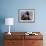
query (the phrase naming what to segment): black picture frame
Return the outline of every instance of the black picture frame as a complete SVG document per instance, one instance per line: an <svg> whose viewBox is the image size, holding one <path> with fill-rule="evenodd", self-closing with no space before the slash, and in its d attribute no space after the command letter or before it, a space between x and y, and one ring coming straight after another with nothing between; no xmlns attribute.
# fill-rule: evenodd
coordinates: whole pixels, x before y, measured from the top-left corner
<svg viewBox="0 0 46 46"><path fill-rule="evenodd" d="M35 21L35 9L18 9L18 21L24 23L34 23Z"/></svg>

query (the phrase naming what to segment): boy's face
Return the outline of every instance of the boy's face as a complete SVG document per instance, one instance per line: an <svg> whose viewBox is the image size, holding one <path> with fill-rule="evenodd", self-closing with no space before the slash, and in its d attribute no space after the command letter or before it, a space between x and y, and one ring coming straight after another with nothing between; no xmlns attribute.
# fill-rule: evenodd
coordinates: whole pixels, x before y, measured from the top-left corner
<svg viewBox="0 0 46 46"><path fill-rule="evenodd" d="M29 15L29 12L28 11L24 14Z"/></svg>

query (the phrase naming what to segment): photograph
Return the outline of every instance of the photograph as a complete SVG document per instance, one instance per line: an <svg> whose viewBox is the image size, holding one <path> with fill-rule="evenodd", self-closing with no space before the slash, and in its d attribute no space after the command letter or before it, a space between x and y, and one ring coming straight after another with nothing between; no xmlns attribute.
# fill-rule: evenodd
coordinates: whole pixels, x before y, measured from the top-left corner
<svg viewBox="0 0 46 46"><path fill-rule="evenodd" d="M18 18L19 22L25 22L26 23L31 22L35 22L35 9L19 9L18 12Z"/></svg>

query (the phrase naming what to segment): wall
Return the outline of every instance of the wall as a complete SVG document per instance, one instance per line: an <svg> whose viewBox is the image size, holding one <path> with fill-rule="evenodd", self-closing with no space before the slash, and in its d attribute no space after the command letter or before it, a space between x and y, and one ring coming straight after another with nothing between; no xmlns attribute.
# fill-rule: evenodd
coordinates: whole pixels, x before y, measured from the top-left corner
<svg viewBox="0 0 46 46"><path fill-rule="evenodd" d="M15 23L14 26L11 27L11 31L14 31L12 32L17 31L23 31L21 32L26 31L31 31L29 32L33 31L37 31L44 32L46 31L46 20L45 22L46 18L46 8L45 4L46 6L46 1L44 0L18 0L20 1L16 0L1 0L1 15L0 16L4 16L5 18L8 17L13 17L15 19ZM35 23L19 23L18 20L18 9L35 9ZM2 32L8 31L8 27L6 25L2 25L2 29L1 27Z"/></svg>

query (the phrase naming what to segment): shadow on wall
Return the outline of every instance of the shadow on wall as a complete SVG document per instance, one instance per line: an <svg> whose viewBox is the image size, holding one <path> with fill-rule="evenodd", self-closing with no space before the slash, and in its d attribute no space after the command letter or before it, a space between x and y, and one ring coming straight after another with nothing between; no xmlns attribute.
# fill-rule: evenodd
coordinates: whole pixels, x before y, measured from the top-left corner
<svg viewBox="0 0 46 46"><path fill-rule="evenodd" d="M4 33L2 31L2 26L5 22L5 17L4 16L0 16L0 46L3 46L3 35Z"/></svg>

